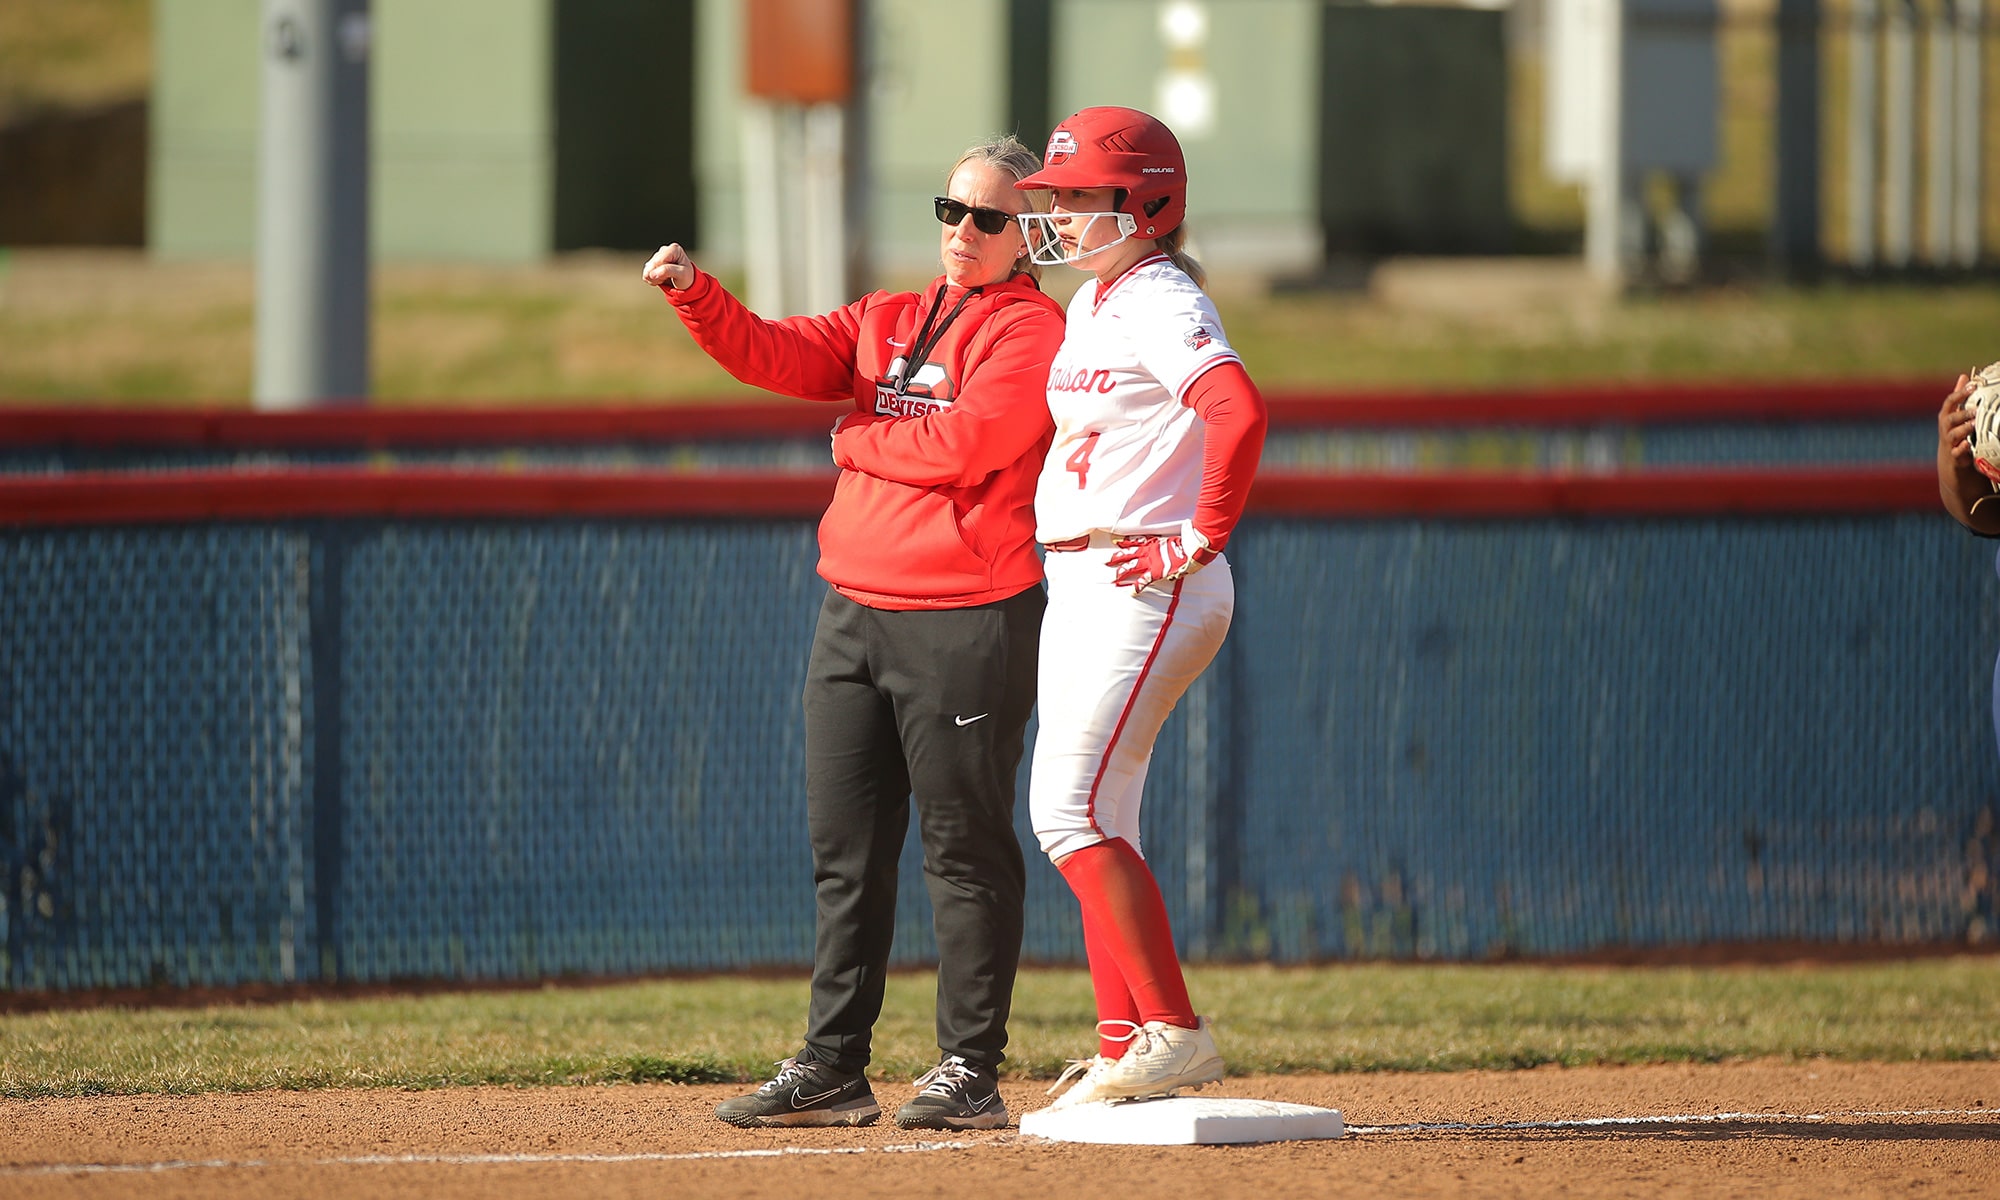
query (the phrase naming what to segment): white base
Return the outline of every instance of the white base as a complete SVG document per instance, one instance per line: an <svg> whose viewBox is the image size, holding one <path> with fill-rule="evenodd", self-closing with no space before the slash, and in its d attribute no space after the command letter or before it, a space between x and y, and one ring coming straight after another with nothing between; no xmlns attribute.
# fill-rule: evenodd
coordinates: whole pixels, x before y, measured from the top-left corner
<svg viewBox="0 0 2000 1200"><path fill-rule="evenodd" d="M1018 1122L1021 1134L1053 1140L1105 1144L1173 1145L1184 1144L1233 1144L1340 1138L1345 1130L1339 1110L1275 1101L1223 1098L1171 1097L1151 1100L1089 1103L1052 1111L1045 1109L1023 1114Z"/></svg>

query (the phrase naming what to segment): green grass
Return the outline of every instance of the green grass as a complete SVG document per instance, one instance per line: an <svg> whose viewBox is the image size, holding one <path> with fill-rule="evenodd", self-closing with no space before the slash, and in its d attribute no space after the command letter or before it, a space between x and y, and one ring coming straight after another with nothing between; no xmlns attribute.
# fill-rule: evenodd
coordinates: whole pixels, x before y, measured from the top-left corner
<svg viewBox="0 0 2000 1200"><path fill-rule="evenodd" d="M2000 957L1964 957L1881 964L1769 968L1628 968L1371 965L1327 968L1203 967L1190 970L1192 994L1214 1018L1233 1072L1509 1069L1534 1066L1816 1058L1871 1061L2000 1059ZM0 1097L343 1087L427 1088L479 1084L530 1085L755 1079L796 1048L807 997L804 980L715 979L196 1009L94 1009L0 1016ZM1009 1073L1043 1079L1089 1049L1093 1015L1088 980L1080 970L1026 971L1017 990ZM892 976L876 1038L875 1075L913 1077L934 1059L929 973Z"/></svg>
<svg viewBox="0 0 2000 1200"><path fill-rule="evenodd" d="M1266 391L1374 388L1502 387L1629 380L1776 379L1912 376L1944 379L2000 356L2000 290L1989 286L1737 287L1608 302L1565 280L1562 265L1511 264L1457 278L1450 267L1407 267L1378 294L1273 296L1240 280L1218 283L1217 302L1232 341ZM382 407L615 403L755 396L698 351L660 297L637 279L640 255L567 257L543 268L387 267L376 274L373 338L374 402ZM0 260L0 404L248 405L254 353L252 275L245 264L161 264L139 254L16 252ZM1064 298L1081 277L1066 270L1049 286Z"/></svg>
<svg viewBox="0 0 2000 1200"><path fill-rule="evenodd" d="M1600 303L1521 303L1502 296L1477 308L1416 310L1334 297L1223 300L1220 308L1232 341L1263 387L1459 386L1488 387L1627 380L1802 379L1929 376L1943 379L2000 355L2000 289L1971 285L1948 287L1739 287Z"/></svg>

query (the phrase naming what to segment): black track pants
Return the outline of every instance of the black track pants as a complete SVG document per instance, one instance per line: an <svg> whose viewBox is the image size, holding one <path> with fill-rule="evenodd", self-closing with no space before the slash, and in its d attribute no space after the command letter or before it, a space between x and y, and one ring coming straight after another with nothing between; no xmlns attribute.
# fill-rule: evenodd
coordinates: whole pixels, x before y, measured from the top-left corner
<svg viewBox="0 0 2000 1200"><path fill-rule="evenodd" d="M891 612L862 606L829 589L818 620L804 692L809 829L816 876L817 926L807 1046L815 1059L855 1072L869 1062L872 1026L879 1015L894 926L898 859L914 799L939 954L937 1032L940 1049L989 1066L1001 1062L1023 931L1024 863L1013 823L1016 772L1034 699L1044 591L1038 585L1007 599L971 608Z"/></svg>

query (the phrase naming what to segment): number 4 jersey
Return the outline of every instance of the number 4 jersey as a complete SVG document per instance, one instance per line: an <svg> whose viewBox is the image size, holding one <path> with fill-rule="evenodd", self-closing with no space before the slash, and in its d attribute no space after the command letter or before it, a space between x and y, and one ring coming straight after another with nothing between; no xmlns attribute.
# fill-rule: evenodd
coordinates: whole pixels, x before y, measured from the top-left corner
<svg viewBox="0 0 2000 1200"><path fill-rule="evenodd" d="M1070 302L1064 340L1051 368L1047 395L1056 433L1038 482L1035 504L1038 541L1059 542L1098 530L1121 534L1177 534L1194 517L1203 479L1203 421L1189 404L1189 390L1209 369L1241 361L1226 341L1212 300L1164 255L1153 255L1106 284L1087 279Z"/></svg>

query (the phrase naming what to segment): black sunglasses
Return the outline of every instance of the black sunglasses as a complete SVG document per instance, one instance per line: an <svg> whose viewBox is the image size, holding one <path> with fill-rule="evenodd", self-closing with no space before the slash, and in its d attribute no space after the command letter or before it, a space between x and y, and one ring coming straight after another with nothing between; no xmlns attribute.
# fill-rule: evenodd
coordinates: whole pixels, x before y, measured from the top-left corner
<svg viewBox="0 0 2000 1200"><path fill-rule="evenodd" d="M1014 220L1014 215L997 209L970 206L945 196L936 196L934 200L934 210L938 220L948 226L959 226L969 213L973 218L975 228L989 236L1001 234Z"/></svg>

